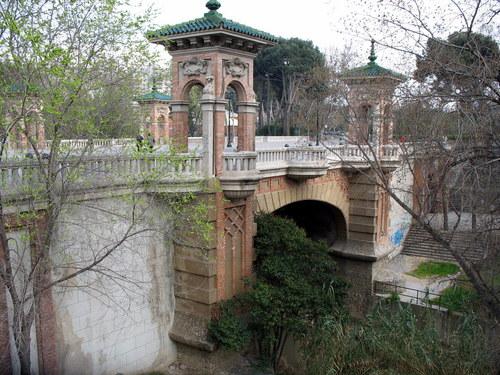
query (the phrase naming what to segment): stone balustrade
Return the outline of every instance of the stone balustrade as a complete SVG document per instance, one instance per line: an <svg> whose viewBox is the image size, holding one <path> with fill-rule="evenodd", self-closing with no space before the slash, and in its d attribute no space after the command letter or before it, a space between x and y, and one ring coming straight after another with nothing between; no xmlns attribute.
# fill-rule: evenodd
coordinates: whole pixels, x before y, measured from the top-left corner
<svg viewBox="0 0 500 375"><path fill-rule="evenodd" d="M228 172L232 173L237 172L247 172L256 170L256 166L257 152L233 152L229 153L224 153L224 172Z"/></svg>
<svg viewBox="0 0 500 375"><path fill-rule="evenodd" d="M164 182L189 178L200 178L202 174L202 157L185 154L180 154L173 157L166 157L162 155L143 155L139 157L125 156L110 156L88 157L77 159L68 158L58 162L55 168L56 180L60 187L69 190L79 190L92 189L97 187L122 185L136 186L148 181ZM0 164L0 188L4 197L21 198L27 195L36 196L42 194L46 181L47 165L48 161L44 160L41 164L34 160L7 161Z"/></svg>
<svg viewBox="0 0 500 375"><path fill-rule="evenodd" d="M118 139L95 139L91 140L87 139L71 139L61 140L61 147L73 150L77 150L87 148L85 147L101 148L117 146L124 146L131 145L135 144L136 140L132 138L122 138ZM48 140L50 141L46 141L47 148L50 149L52 141Z"/></svg>
<svg viewBox="0 0 500 375"><path fill-rule="evenodd" d="M228 152L224 154L222 181L228 189L236 189L240 192L232 196L243 197L241 191L250 192L260 178L277 175L285 175L293 179L300 180L317 177L325 174L329 168L367 168L376 156L383 167L394 168L398 166L400 155L399 145L385 145L375 149L365 145L338 145L330 147L282 147L275 149L265 149L254 152ZM160 181L203 176L202 155L183 154L169 157L159 153L135 157L124 155L104 155L84 157L79 159L68 158L58 164L56 168L62 182L74 189L79 189L126 184L131 181L152 180ZM37 189L43 187L46 164L39 165L35 160L21 160L0 163L0 187L4 196L15 194L29 193L26 189ZM74 147L82 147L84 140L72 140ZM125 140L119 140L124 144Z"/></svg>

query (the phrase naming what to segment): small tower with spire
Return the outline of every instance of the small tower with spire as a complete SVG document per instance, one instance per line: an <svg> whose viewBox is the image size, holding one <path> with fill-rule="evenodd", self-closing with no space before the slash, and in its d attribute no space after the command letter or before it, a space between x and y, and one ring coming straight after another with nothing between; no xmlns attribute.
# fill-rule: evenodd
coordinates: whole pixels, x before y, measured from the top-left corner
<svg viewBox="0 0 500 375"><path fill-rule="evenodd" d="M153 80L152 88L150 92L135 99L141 108L142 118L142 124L140 133L144 138L153 137L155 144L159 144L165 141L171 137L172 132L170 128L170 111L169 106L171 99L169 95L159 92L155 80Z"/></svg>
<svg viewBox="0 0 500 375"><path fill-rule="evenodd" d="M376 64L377 57L375 51L375 40L372 39L368 64L346 71L341 78L347 85L349 89L348 94L348 99L350 114L350 120L348 130L348 137L349 143L356 144L370 144L374 146L392 143L393 122L392 115L392 103L395 88L406 78L402 75Z"/></svg>

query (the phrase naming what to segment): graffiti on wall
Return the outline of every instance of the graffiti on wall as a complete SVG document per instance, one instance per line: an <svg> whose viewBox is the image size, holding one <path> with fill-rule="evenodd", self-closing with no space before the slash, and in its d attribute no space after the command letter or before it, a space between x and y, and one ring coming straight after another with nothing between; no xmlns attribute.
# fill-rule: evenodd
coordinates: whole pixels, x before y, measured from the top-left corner
<svg viewBox="0 0 500 375"><path fill-rule="evenodd" d="M394 246L398 246L402 245L403 240L404 240L409 228L409 223L403 223L396 229L390 237L391 242Z"/></svg>

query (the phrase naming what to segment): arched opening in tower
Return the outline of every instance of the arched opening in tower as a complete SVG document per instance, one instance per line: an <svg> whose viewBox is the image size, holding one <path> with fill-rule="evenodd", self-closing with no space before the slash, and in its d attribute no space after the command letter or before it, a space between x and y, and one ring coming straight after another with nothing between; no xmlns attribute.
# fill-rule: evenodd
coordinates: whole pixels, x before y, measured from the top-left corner
<svg viewBox="0 0 500 375"><path fill-rule="evenodd" d="M291 219L300 227L305 230L308 237L314 240L321 240L326 242L328 246L331 246L338 240L346 239L346 221L341 211L336 207L325 202L310 200L305 200L289 204L275 211L274 214Z"/></svg>

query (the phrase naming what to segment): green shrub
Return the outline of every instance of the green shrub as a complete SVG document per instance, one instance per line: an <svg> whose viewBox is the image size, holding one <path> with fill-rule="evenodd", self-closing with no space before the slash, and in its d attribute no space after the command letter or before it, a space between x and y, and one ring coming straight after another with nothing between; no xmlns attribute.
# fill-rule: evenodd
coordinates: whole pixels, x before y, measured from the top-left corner
<svg viewBox="0 0 500 375"><path fill-rule="evenodd" d="M251 334L245 322L241 317L236 308L237 304L237 300L230 300L220 304L220 312L218 317L210 322L208 328L210 337L215 341L228 350L241 351L247 346L251 338Z"/></svg>
<svg viewBox="0 0 500 375"><path fill-rule="evenodd" d="M232 344L236 337L242 334L242 327L250 330L259 350L261 358L267 359L276 371L286 342L290 336L305 337L317 323L327 317L337 316L341 311L346 285L336 277L335 263L329 255L327 245L307 238L305 232L292 221L271 215L266 214L257 217L258 232L255 238L256 259L255 264L255 280L251 281L249 291L239 296L233 301L241 311L245 311L245 323L241 318L235 318L234 309L231 317L212 323L214 338L223 345ZM232 319L240 319L241 323L237 323Z"/></svg>
<svg viewBox="0 0 500 375"><path fill-rule="evenodd" d="M456 264L447 262L427 261L429 262L420 263L416 269L408 273L409 275L414 276L418 278L426 278L434 276L446 276L456 274L460 269Z"/></svg>
<svg viewBox="0 0 500 375"><path fill-rule="evenodd" d="M474 290L468 289L464 287L458 286L453 286L444 290L439 297L432 300L430 302L435 305L439 305L448 309L452 311L468 311L473 308L474 304L478 302L478 298L477 294Z"/></svg>

